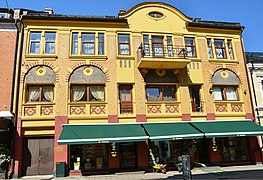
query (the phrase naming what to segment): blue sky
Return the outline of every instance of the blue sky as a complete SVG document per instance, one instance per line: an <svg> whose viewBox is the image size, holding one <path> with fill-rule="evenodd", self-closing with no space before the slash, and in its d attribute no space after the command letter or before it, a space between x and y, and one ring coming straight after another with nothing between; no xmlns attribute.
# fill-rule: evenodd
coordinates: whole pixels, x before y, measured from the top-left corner
<svg viewBox="0 0 263 180"><path fill-rule="evenodd" d="M263 15L263 0L158 0L167 3L177 8L186 15L192 18L201 18L204 20L208 20L230 22L238 22L245 27L243 34L244 42L246 51L263 52L263 29L263 25L262 21ZM7 7L7 3L10 8L26 8L36 10L44 10L45 7L50 7L54 9L55 13L59 14L78 15L93 15L104 16L106 15L117 16L119 10L123 8L127 10L131 8L135 5L142 2L147 2L144 0L0 0L0 7ZM152 2L156 0L148 0Z"/></svg>

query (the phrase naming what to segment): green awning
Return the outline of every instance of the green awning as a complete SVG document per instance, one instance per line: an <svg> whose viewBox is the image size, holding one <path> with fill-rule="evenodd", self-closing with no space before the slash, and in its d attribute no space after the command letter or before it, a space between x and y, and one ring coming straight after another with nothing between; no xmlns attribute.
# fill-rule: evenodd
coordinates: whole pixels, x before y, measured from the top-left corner
<svg viewBox="0 0 263 180"><path fill-rule="evenodd" d="M101 125L97 124L99 125L63 125L63 129L61 134L58 140L58 144L92 144L103 143L124 142L132 142L145 141L149 138L144 132L140 124L105 124Z"/></svg>
<svg viewBox="0 0 263 180"><path fill-rule="evenodd" d="M149 135L151 140L156 141L168 140L187 139L192 139L201 138L205 135L204 134L200 132L193 127L189 124L187 123L180 122L176 123L156 123L142 124Z"/></svg>
<svg viewBox="0 0 263 180"><path fill-rule="evenodd" d="M258 125L253 122L249 120L235 120L233 121L219 121L193 122L189 123L191 124L197 128L202 132L204 133L207 138L218 137L224 137L243 136L255 136L262 135L263 133L263 127Z"/></svg>

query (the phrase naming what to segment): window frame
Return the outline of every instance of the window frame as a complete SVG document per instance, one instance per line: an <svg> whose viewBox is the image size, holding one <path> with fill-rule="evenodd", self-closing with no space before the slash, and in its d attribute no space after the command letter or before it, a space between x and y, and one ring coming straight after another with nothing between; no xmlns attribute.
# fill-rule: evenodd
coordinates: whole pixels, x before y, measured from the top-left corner
<svg viewBox="0 0 263 180"><path fill-rule="evenodd" d="M118 43L118 55L124 56L128 56L131 55L131 39L130 34L120 33L118 33L117 37L118 41L117 39ZM128 48L128 52L127 54L123 53L121 53L121 47L122 45L126 45ZM129 42L120 42L120 38L121 36L125 36L128 37Z"/></svg>
<svg viewBox="0 0 263 180"><path fill-rule="evenodd" d="M228 59L227 52L226 54L226 49L225 40L223 39L219 39L215 38L214 41L214 47L217 60L218 59ZM224 56L222 58L218 57L217 50L217 49L222 50L224 52ZM216 41L220 41L224 43L221 44L224 46L216 46Z"/></svg>
<svg viewBox="0 0 263 180"><path fill-rule="evenodd" d="M118 91L119 89L119 91L118 95L119 93L120 110L120 114L131 113L133 113L133 92L132 94L133 89L133 85L131 84L119 84ZM121 92L122 90L126 90L129 91L130 99L131 100L122 100Z"/></svg>
<svg viewBox="0 0 263 180"><path fill-rule="evenodd" d="M212 38L208 38L206 39L207 43L208 57L209 59L213 59L214 57L213 47L213 43ZM210 42L210 46L208 42L208 40ZM211 51L211 55L210 53Z"/></svg>
<svg viewBox="0 0 263 180"><path fill-rule="evenodd" d="M164 36L153 35L151 36L152 50L152 56L156 58L160 58L164 57L164 49L165 51L164 46L164 41L163 43L164 39ZM159 53L155 53L155 48L160 49L160 48L162 49L162 53L158 52ZM156 39L160 38L162 39L161 41L157 41L153 40L156 38ZM155 46L156 44L156 48Z"/></svg>
<svg viewBox="0 0 263 180"><path fill-rule="evenodd" d="M31 54L41 54L41 43L42 35L42 31L30 31L29 34L29 42L28 53ZM32 41L34 43L38 43L39 45L39 52L35 53L31 52L32 48L31 49ZM38 40L31 40L31 34L33 33L40 33L40 39Z"/></svg>
<svg viewBox="0 0 263 180"><path fill-rule="evenodd" d="M44 54L56 54L56 35L57 37L56 32L50 31L49 31L45 31L44 40ZM46 49L48 43L50 43L54 44L54 52L49 53L47 52L46 51L47 47ZM55 39L53 40L46 40L46 36L47 38L46 34L52 34L50 33L55 34Z"/></svg>
<svg viewBox="0 0 263 180"><path fill-rule="evenodd" d="M87 103L94 102L105 102L105 84L71 84L70 87L70 102L73 103L80 103L87 102L85 103L89 102ZM92 100L91 96L91 92L90 87L93 86L98 86L103 87L104 101L98 101ZM73 100L73 87L76 86L80 86L85 87L85 91L84 96L86 93L86 100L82 100L76 101Z"/></svg>
<svg viewBox="0 0 263 180"><path fill-rule="evenodd" d="M96 33L88 32L81 32L81 54L86 55L95 55L96 49ZM90 45L93 45L92 53L89 53L89 49L88 48L90 46L87 46L87 52L88 53L84 53L84 46L85 44ZM88 35L93 35L93 39L92 40L94 41L84 40L83 39L83 35L85 35L90 36Z"/></svg>
<svg viewBox="0 0 263 180"><path fill-rule="evenodd" d="M232 40L231 39L227 39L227 43L228 55L231 60L235 59L234 51L233 44Z"/></svg>
<svg viewBox="0 0 263 180"><path fill-rule="evenodd" d="M54 84L27 84L26 87L26 94L25 99L26 103L53 103L54 101L54 95L55 97L54 92L55 92L54 89L55 88ZM39 87L39 96L37 101L30 101L29 98L30 94L29 96L29 87ZM53 100L51 101L45 101L43 100L44 96L43 91L43 87L52 87L53 89Z"/></svg>
<svg viewBox="0 0 263 180"><path fill-rule="evenodd" d="M197 57L197 53L196 46L195 37L184 37L184 41L186 52L186 56L189 57L196 58ZM187 47L191 48L191 53L194 52L194 55L188 55L187 48ZM193 44L187 44L186 41L188 39L192 40Z"/></svg>
<svg viewBox="0 0 263 180"><path fill-rule="evenodd" d="M213 85L212 90L213 88L213 94L214 92L214 88L216 87L220 87L220 90L222 99L220 100L215 100L214 95L213 96L213 100L216 101L240 101L239 93L238 92L238 87L239 89L238 85ZM238 99L235 100L228 100L227 97L227 87L234 87L235 89L236 98Z"/></svg>
<svg viewBox="0 0 263 180"><path fill-rule="evenodd" d="M172 102L178 101L177 94L177 85L152 85L148 84L148 86L147 84L145 88L146 96L146 100L149 102L169 102L174 101ZM147 93L148 92L147 89L149 88L158 88L159 90L159 100L149 100ZM164 100L164 92L163 92L164 90L162 89L166 88L168 87L170 90L172 86L174 89L174 100Z"/></svg>
<svg viewBox="0 0 263 180"><path fill-rule="evenodd" d="M105 53L105 33L103 33L99 32L98 35L98 55L104 55ZM101 44L103 48L101 53L101 51ZM102 39L100 38L103 37Z"/></svg>

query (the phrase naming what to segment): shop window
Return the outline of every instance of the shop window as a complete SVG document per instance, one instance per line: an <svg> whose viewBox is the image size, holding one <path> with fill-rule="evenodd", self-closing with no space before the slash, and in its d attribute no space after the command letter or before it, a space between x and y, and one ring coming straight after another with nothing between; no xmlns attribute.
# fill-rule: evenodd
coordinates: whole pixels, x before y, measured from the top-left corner
<svg viewBox="0 0 263 180"><path fill-rule="evenodd" d="M217 139L218 145L219 143L220 157L222 162L241 161L249 161L250 159L249 151L247 141L248 140L244 137L229 137L227 138L223 138Z"/></svg>
<svg viewBox="0 0 263 180"><path fill-rule="evenodd" d="M147 86L146 89L147 100L150 101L176 101L176 87L174 86Z"/></svg>
<svg viewBox="0 0 263 180"><path fill-rule="evenodd" d="M92 145L70 145L70 170L98 170L107 169L107 160L108 162L107 155L107 144L94 144Z"/></svg>
<svg viewBox="0 0 263 180"><path fill-rule="evenodd" d="M186 37L184 38L186 50L186 55L189 57L196 57L196 49L195 42L195 38L190 37Z"/></svg>
<svg viewBox="0 0 263 180"><path fill-rule="evenodd" d="M228 100L226 101L234 100L238 100L237 86L233 86L229 85L230 86L213 86L213 94L214 100Z"/></svg>
<svg viewBox="0 0 263 180"><path fill-rule="evenodd" d="M54 87L50 85L28 85L27 88L27 102L53 102L54 92Z"/></svg>
<svg viewBox="0 0 263 180"><path fill-rule="evenodd" d="M130 35L128 34L118 34L118 39L119 55L130 55Z"/></svg>
<svg viewBox="0 0 263 180"><path fill-rule="evenodd" d="M104 89L105 88L104 85L72 85L71 88L71 101L75 102L84 101L104 101L105 96Z"/></svg>

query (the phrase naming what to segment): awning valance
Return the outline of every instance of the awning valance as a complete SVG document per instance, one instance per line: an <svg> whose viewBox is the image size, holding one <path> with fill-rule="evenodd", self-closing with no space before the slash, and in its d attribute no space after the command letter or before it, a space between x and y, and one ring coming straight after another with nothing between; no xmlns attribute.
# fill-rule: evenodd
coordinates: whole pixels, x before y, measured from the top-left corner
<svg viewBox="0 0 263 180"><path fill-rule="evenodd" d="M103 143L124 142L132 142L145 141L149 138L145 133L142 128L140 124L104 124L100 125L99 124L95 125L64 125L63 130L58 140L58 144L92 144Z"/></svg>
<svg viewBox="0 0 263 180"><path fill-rule="evenodd" d="M234 137L243 136L255 136L262 135L263 133L263 127L258 125L253 122L249 120L235 120L231 121L219 121L193 122L189 123L194 126L199 130L204 133L207 138L218 137L231 137L236 136Z"/></svg>
<svg viewBox="0 0 263 180"><path fill-rule="evenodd" d="M156 123L142 124L149 135L150 139L154 141L169 140L188 139L202 138L204 135L204 134L200 132L190 125L189 123L178 122L176 123Z"/></svg>

